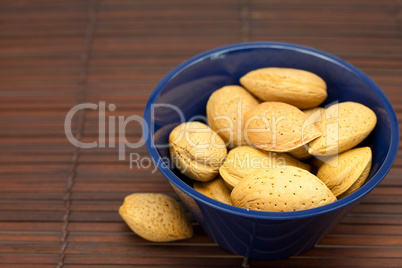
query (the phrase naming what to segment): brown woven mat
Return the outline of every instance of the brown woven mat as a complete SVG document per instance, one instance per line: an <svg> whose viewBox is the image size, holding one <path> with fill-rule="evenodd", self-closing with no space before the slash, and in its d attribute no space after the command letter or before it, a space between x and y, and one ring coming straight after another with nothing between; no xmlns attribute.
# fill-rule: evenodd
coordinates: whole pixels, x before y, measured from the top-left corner
<svg viewBox="0 0 402 268"><path fill-rule="evenodd" d="M3 0L0 4L0 253L0 267L127 267L132 265L173 267L228 266L240 267L244 260L218 247L194 222L195 232L194 238L174 243L150 243L133 234L118 215L117 210L124 197L133 192L162 192L175 195L165 179L151 167L130 167L128 157L124 161L118 159L118 148L78 149L67 140L64 129L64 119L71 108L81 102L115 104L116 110L107 112L106 116L121 116L142 115L149 94L160 79L171 69L185 59L205 50L224 45L244 41L263 40L293 42L325 50L349 61L370 75L388 95L398 114L402 119L402 3L391 0L308 0L304 1L292 0L220 0L187 1L183 0L106 0L102 1L78 0ZM402 266L402 161L399 155L387 178L327 236L312 250L300 256L276 262L249 260L250 267L285 266ZM73 117L73 135L83 142L103 141L98 126L98 111L86 109L79 112ZM125 131L132 142L141 138L141 129L139 123L130 123ZM145 147L127 150L126 154L135 153L149 160Z"/></svg>

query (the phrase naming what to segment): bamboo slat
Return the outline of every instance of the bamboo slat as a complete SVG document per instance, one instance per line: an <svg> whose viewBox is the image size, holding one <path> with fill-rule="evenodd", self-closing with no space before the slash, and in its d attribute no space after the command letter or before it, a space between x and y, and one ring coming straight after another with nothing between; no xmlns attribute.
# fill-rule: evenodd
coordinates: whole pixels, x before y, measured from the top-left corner
<svg viewBox="0 0 402 268"><path fill-rule="evenodd" d="M399 154L392 169L382 183L367 196L313 249L299 256L279 261L248 260L230 253L216 245L193 220L194 236L186 240L169 243L151 243L134 234L121 219L117 211L125 196L133 192L161 192L178 199L170 185L150 162L147 168L130 163L130 153L150 161L146 148L126 149L126 160L119 160L119 149L109 145L107 131L99 130L98 111L86 110L76 114L72 122L72 134L82 142L105 142L104 148L78 149L67 140L64 130L64 120L68 111L80 102L114 104L117 110L105 112L107 117L142 115L149 95L160 79L176 65L200 52L231 43L266 40L298 43L327 51L345 59L366 72L385 92L394 106L398 119L402 124L402 27L401 20L402 4L392 0L283 0L196 1L174 0L57 0L53 1L3 0L0 11L0 267L104 267L154 266L159 267L240 267L248 264L252 267L281 267L288 266L311 267L399 267L402 261L402 158ZM140 123L132 122L125 128L131 142L138 141L142 136ZM116 134L115 145L123 141Z"/></svg>

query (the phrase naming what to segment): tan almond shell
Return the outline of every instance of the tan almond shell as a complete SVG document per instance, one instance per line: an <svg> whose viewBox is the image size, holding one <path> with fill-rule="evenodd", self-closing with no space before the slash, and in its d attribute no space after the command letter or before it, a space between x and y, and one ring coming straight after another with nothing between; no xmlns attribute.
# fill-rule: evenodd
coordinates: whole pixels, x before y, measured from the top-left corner
<svg viewBox="0 0 402 268"><path fill-rule="evenodd" d="M319 105L327 98L327 87L325 81L316 74L303 70L288 68L277 68L271 67L269 68L263 68L251 71L240 78L240 83L248 90L260 99L264 101L277 101L291 104L301 109L311 108Z"/></svg>
<svg viewBox="0 0 402 268"><path fill-rule="evenodd" d="M343 193L338 196L337 198L341 199L353 193L359 189L365 182L370 172L371 168L371 162L367 165L370 166L366 169L364 171L361 175L355 182L352 186Z"/></svg>
<svg viewBox="0 0 402 268"><path fill-rule="evenodd" d="M308 152L308 147L305 145L302 146L297 148L293 150L288 152L289 155L297 159L301 160L305 160L310 158L311 156Z"/></svg>
<svg viewBox="0 0 402 268"><path fill-rule="evenodd" d="M248 146L241 146L230 150L223 164L219 169L220 174L229 188L233 189L237 183L249 174L259 169L280 168L284 168L289 165L305 169L309 171L311 167L308 165L284 153L268 152L264 151Z"/></svg>
<svg viewBox="0 0 402 268"><path fill-rule="evenodd" d="M333 156L315 156L310 159L309 164L310 164L312 168L311 171L313 174L317 174L318 171L321 166Z"/></svg>
<svg viewBox="0 0 402 268"><path fill-rule="evenodd" d="M308 110L303 110L303 112L306 116L305 125L310 124L314 124L320 121L325 109L321 107L314 107L316 108L306 109ZM304 145L294 150L290 151L289 154L290 155L295 158L301 160L305 160L313 156L308 153L308 145Z"/></svg>
<svg viewBox="0 0 402 268"><path fill-rule="evenodd" d="M259 148L267 151L284 152L289 152L296 149L320 136L321 134L314 124L305 124L306 117L304 113L296 107L282 102L264 102L244 114L244 131L249 142Z"/></svg>
<svg viewBox="0 0 402 268"><path fill-rule="evenodd" d="M185 175L190 178L199 181L208 181L217 176L220 165L223 163L227 153L227 149L224 140L208 126L199 122L188 122L179 125L172 130L169 136L169 147L171 159L176 167Z"/></svg>
<svg viewBox="0 0 402 268"><path fill-rule="evenodd" d="M247 209L265 211L275 212L298 211L322 206L333 202L337 200L327 186L315 176L306 170L290 166L284 169L273 169L259 170L248 175L235 186L231 194L232 205Z"/></svg>
<svg viewBox="0 0 402 268"><path fill-rule="evenodd" d="M322 136L314 140L309 143L309 153L313 155L332 155L344 152L354 147L364 140L372 131L376 125L377 119L375 113L369 108L360 103L352 102L342 102L344 103L335 104L329 107L325 111L325 119L315 124L322 134Z"/></svg>
<svg viewBox="0 0 402 268"><path fill-rule="evenodd" d="M315 123L320 120L321 117L322 119L323 113L325 110L325 108L321 107L315 107L313 108L302 110L303 112L311 123Z"/></svg>
<svg viewBox="0 0 402 268"><path fill-rule="evenodd" d="M231 192L221 177L218 176L218 177L210 181L206 182L201 182L195 181L193 185L193 188L197 191L213 199L226 204L231 205L230 192Z"/></svg>
<svg viewBox="0 0 402 268"><path fill-rule="evenodd" d="M343 195L343 197L352 193L362 186L367 178L371 168L372 154L370 147L362 147L353 149L332 157L323 164L319 169L316 176L325 183L335 196L339 196Z"/></svg>
<svg viewBox="0 0 402 268"><path fill-rule="evenodd" d="M229 85L221 88L212 93L207 103L206 110L208 120L212 129L219 134L229 147L235 147L246 144L243 132L243 126L242 119L245 112L258 105L259 101L251 94L241 86L233 85Z"/></svg>
<svg viewBox="0 0 402 268"><path fill-rule="evenodd" d="M135 193L126 197L123 204L119 209L119 213L122 218L135 233L146 240L157 242L166 242L190 238L193 234L193 229L184 209L181 204L172 198L164 194L154 193Z"/></svg>

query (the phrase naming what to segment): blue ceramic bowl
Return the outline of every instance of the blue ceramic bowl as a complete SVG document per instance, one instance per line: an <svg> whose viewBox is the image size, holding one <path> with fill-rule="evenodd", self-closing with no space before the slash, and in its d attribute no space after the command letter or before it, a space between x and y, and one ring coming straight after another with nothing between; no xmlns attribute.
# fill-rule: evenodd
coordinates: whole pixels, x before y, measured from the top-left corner
<svg viewBox="0 0 402 268"><path fill-rule="evenodd" d="M164 77L156 87L149 98L144 115L143 132L148 150L154 162L162 173L169 181L176 192L209 236L222 247L236 254L251 258L268 259L278 259L293 256L311 248L346 214L386 176L397 154L399 138L399 130L396 115L388 99L379 87L363 72L340 58L318 50L294 44L266 42L251 42L231 45L211 50L196 56L179 65ZM366 183L358 190L345 198L328 205L312 209L293 212L271 212L251 211L217 202L195 191L191 186L191 181L171 166L168 161L168 136L172 128L183 121L190 121L206 113L206 103L212 92L225 85L239 84L239 78L251 70L269 66L303 69L317 74L326 81L328 89L328 97L323 105L336 101L355 101L370 107L378 116L378 123L374 130L363 143L371 147L373 152L373 161L372 168Z"/></svg>

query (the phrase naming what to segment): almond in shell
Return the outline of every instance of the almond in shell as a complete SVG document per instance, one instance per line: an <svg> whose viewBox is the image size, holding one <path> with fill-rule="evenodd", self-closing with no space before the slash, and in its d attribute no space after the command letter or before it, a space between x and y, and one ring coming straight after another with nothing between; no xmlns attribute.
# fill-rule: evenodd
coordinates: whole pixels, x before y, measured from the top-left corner
<svg viewBox="0 0 402 268"><path fill-rule="evenodd" d="M313 73L304 70L288 68L277 68L272 67L268 68L263 68L251 71L239 79L241 84L252 93L263 101L277 101L291 104L301 109L311 108L319 105L327 98L327 87L325 81L317 75Z"/></svg>
<svg viewBox="0 0 402 268"><path fill-rule="evenodd" d="M245 112L258 105L259 103L256 98L241 86L233 85L229 85L221 88L212 93L207 103L206 110L208 120L212 129L219 134L229 147L236 147L242 145L246 145L246 141L243 132L243 124L242 119Z"/></svg>
<svg viewBox="0 0 402 268"><path fill-rule="evenodd" d="M249 174L260 169L280 169L285 168L288 166L293 166L308 170L310 170L310 166L284 153L269 152L248 146L241 146L230 150L224 162L218 171L230 189L233 189L237 183Z"/></svg>
<svg viewBox="0 0 402 268"><path fill-rule="evenodd" d="M316 176L325 183L335 196L342 198L354 192L362 186L368 177L371 168L372 158L372 153L370 147L362 147L353 149L332 157L325 162L319 169Z"/></svg>
<svg viewBox="0 0 402 268"><path fill-rule="evenodd" d="M312 124L305 124L306 116L301 110L292 105L280 102L264 102L244 114L244 131L246 132L248 140L255 146L266 151L285 152L289 152L294 150L315 139L321 135L318 129Z"/></svg>
<svg viewBox="0 0 402 268"><path fill-rule="evenodd" d="M119 214L131 229L138 235L147 240L157 242L166 242L189 238L192 236L193 232L192 226L181 204L172 198L164 194L154 193L135 193L126 197L123 204L119 209Z"/></svg>
<svg viewBox="0 0 402 268"><path fill-rule="evenodd" d="M218 176L218 177L210 181L206 182L201 182L195 181L193 185L193 188L197 191L213 199L223 203L231 205L230 192L229 188L226 185L222 178Z"/></svg>
<svg viewBox="0 0 402 268"><path fill-rule="evenodd" d="M314 124L321 121L323 119L321 119L325 111L325 109L320 107L314 107L316 108L306 109L308 110L303 110L303 112L306 116L304 123L305 126L309 125ZM289 152L289 156L290 155L295 158L300 160L304 160L309 158L313 155L308 154L308 146L307 144Z"/></svg>
<svg viewBox="0 0 402 268"><path fill-rule="evenodd" d="M290 166L284 169L275 169L259 170L248 175L235 186L231 194L231 198L233 205L247 209L263 211L278 212L296 211L319 207L333 202L337 200L325 184L314 175L303 169Z"/></svg>
<svg viewBox="0 0 402 268"><path fill-rule="evenodd" d="M325 119L315 124L322 134L320 137L310 142L308 152L313 155L324 156L338 154L346 151L354 147L364 140L373 130L377 121L376 114L369 108L362 104L354 102L342 102L328 107L325 111Z"/></svg>
<svg viewBox="0 0 402 268"><path fill-rule="evenodd" d="M221 137L208 126L199 122L188 122L179 125L172 130L169 136L169 147L171 159L176 167L185 175L190 178L199 181L208 181L216 177L220 166L226 157L227 151L225 144Z"/></svg>

